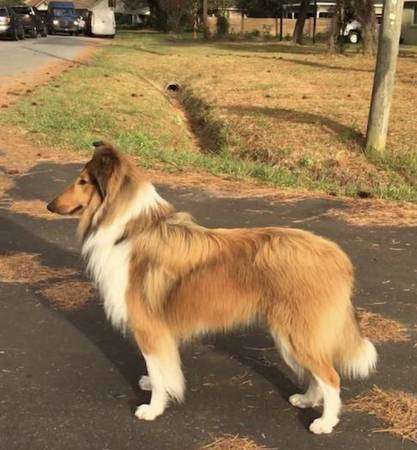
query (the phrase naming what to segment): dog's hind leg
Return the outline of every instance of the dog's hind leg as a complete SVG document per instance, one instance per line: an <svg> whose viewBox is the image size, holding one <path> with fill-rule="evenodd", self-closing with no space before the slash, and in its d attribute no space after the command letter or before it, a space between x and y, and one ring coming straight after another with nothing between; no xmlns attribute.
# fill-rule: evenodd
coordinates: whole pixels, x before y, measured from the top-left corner
<svg viewBox="0 0 417 450"><path fill-rule="evenodd" d="M178 401L182 401L184 395L185 385L181 367L180 357L177 344L167 329L158 327L158 334L153 334L149 327L146 331L142 330L135 330L134 334L139 346L141 349L146 362L149 378L148 382L146 387L151 387L152 391L150 403L141 405L136 409L135 414L137 418L145 420L153 420L164 412L164 411L171 397Z"/></svg>
<svg viewBox="0 0 417 450"><path fill-rule="evenodd" d="M321 364L321 365L312 370L313 375L323 393L323 412L321 417L313 421L310 425L310 431L316 434L329 433L333 430L334 426L339 422L339 414L341 409L340 390L340 379L335 369L330 364L328 365Z"/></svg>
<svg viewBox="0 0 417 450"><path fill-rule="evenodd" d="M309 385L307 391L303 394L294 394L289 397L289 402L294 406L300 408L306 408L315 407L320 405L323 399L323 392L318 383L316 379L311 375Z"/></svg>
<svg viewBox="0 0 417 450"><path fill-rule="evenodd" d="M138 384L141 390L142 389L144 391L152 391L152 385L150 379L151 378L147 375L143 375L138 381Z"/></svg>
<svg viewBox="0 0 417 450"><path fill-rule="evenodd" d="M282 337L279 333L271 330L271 334L276 346L285 362L291 369L296 375L299 380L303 378L304 371L302 367L295 359L292 352L290 347L286 339Z"/></svg>

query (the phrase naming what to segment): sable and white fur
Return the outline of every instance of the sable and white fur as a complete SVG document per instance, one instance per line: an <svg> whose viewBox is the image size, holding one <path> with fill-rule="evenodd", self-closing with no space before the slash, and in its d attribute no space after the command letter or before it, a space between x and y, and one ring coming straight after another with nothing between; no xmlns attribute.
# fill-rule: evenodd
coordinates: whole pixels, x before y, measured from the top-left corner
<svg viewBox="0 0 417 450"><path fill-rule="evenodd" d="M351 302L353 279L353 268L346 254L334 243L305 231L285 228L229 229L208 229L196 224L189 214L178 212L159 196L154 187L132 161L107 144L99 143L92 159L71 186L47 206L49 210L62 214L80 214L79 233L82 243L82 254L87 259L88 268L102 295L107 316L116 328L133 333L146 361L149 376L140 380L141 388L152 391L150 404L139 405L135 413L139 419L152 420L163 413L170 398L183 401L185 386L178 347L195 335L211 332L226 331L255 322L263 323L270 332L284 360L297 375L303 374L310 380L306 394L293 394L289 400L294 406L305 408L323 404L323 414L309 426L313 433L330 433L337 423L341 406L339 372L354 377L366 377L375 367L377 356L373 343L361 336Z"/></svg>

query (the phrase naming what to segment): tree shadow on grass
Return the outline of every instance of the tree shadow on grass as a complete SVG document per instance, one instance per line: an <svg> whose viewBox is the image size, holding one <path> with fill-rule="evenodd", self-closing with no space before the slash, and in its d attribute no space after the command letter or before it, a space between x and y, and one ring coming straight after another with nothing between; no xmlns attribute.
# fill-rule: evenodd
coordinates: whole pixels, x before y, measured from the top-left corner
<svg viewBox="0 0 417 450"><path fill-rule="evenodd" d="M362 133L361 133L352 127L347 126L327 117L312 113L284 108L276 108L247 105L240 105L225 108L230 112L239 115L243 114L254 115L262 115L272 117L281 121L303 124L312 124L327 128L336 134L339 140L344 143L349 143L356 144L363 147L365 143L365 138Z"/></svg>
<svg viewBox="0 0 417 450"><path fill-rule="evenodd" d="M278 61L288 62L301 65L319 69L326 69L338 71L351 72L356 72L371 73L374 71L371 69L365 69L357 67L346 67L320 63L320 62L304 60L279 56L264 56L256 54L257 55L247 55L231 53L226 54L216 53L212 56L221 57L230 57L248 59L253 59L253 58L266 60L273 61L280 60Z"/></svg>
<svg viewBox="0 0 417 450"><path fill-rule="evenodd" d="M291 54L314 55L325 53L324 47L320 46L304 45L303 46L280 42L243 42L239 41L235 42L225 41L218 41L213 44L217 48L223 50L228 50L259 53L286 53Z"/></svg>

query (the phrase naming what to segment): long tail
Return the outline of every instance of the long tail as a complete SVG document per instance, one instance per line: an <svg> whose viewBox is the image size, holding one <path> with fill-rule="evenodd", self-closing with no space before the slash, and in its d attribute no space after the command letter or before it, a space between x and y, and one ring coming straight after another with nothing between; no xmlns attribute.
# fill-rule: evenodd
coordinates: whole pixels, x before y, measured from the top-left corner
<svg viewBox="0 0 417 450"><path fill-rule="evenodd" d="M336 359L336 363L340 372L344 375L353 378L366 378L375 370L378 357L376 349L370 340L361 336L361 334L356 320L352 312L345 326L344 334Z"/></svg>

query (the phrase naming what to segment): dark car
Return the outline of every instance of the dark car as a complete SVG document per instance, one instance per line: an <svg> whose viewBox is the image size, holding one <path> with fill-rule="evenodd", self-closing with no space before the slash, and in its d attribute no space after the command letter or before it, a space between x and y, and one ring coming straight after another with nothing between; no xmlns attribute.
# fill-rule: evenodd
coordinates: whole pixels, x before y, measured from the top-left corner
<svg viewBox="0 0 417 450"><path fill-rule="evenodd" d="M33 8L25 6L12 6L11 9L18 15L22 22L25 33L34 38L36 38L38 34L36 20L36 16Z"/></svg>
<svg viewBox="0 0 417 450"><path fill-rule="evenodd" d="M69 35L77 34L79 30L78 25L78 18L75 11L73 2L66 2L50 1L48 5L48 30L50 34L61 33L63 32L71 34Z"/></svg>
<svg viewBox="0 0 417 450"><path fill-rule="evenodd" d="M20 18L10 7L4 6L0 6L0 36L3 36L11 38L14 40L23 39L25 37L23 24Z"/></svg>

